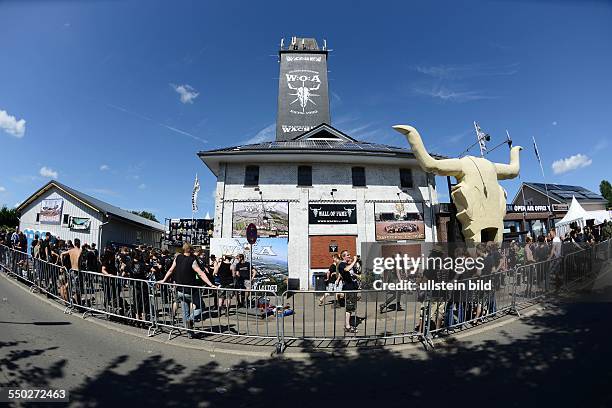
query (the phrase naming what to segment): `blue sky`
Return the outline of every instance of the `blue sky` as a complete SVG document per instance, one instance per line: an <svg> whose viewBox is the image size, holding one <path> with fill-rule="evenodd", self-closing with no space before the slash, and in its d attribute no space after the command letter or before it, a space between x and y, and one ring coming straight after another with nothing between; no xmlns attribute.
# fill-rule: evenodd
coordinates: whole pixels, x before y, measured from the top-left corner
<svg viewBox="0 0 612 408"><path fill-rule="evenodd" d="M329 58L332 124L358 139L402 146L408 143L390 127L396 123L417 126L430 150L455 157L474 140L472 123L475 119L493 138L492 144L502 141L507 128L516 143L526 147L521 159L523 181L542 181L530 138L536 136L548 182L582 185L597 192L601 178L611 179L612 123L612 2L598 1L344 2L258 2L54 1L0 1L0 37L3 41L0 69L0 204L16 205L51 178L123 208L152 210L162 222L164 217L191 217L190 200L195 172L201 177L200 214L213 213L214 178L196 155L196 151L272 138L276 111L278 67L276 55L280 38L295 35L325 38L333 51ZM490 156L494 161L508 161L507 149L500 148ZM512 197L518 188L518 179L502 183ZM438 189L446 197L444 183Z"/></svg>

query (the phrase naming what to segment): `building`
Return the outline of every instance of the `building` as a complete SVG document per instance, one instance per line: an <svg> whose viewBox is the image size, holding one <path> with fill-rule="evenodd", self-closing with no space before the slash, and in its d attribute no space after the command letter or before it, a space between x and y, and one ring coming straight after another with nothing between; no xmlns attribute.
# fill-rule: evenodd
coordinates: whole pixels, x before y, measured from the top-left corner
<svg viewBox="0 0 612 408"><path fill-rule="evenodd" d="M210 253L217 255L227 252L243 252L246 242L246 226L251 223L257 226L260 238L253 251L254 264L270 274L287 273L294 287L305 289L313 286L313 273L327 270L331 262L331 255L345 249L354 254L361 254L361 245L368 242L385 242L436 241L434 208L437 203L434 176L421 171L410 149L360 141L334 128L330 122L327 76L327 49L319 49L316 40L293 37L288 47L281 46L276 141L231 147L199 152L198 156L217 178L214 229Z"/></svg>
<svg viewBox="0 0 612 408"><path fill-rule="evenodd" d="M607 200L598 194L579 186L526 182L521 184L511 203L507 205L507 212L504 220L505 232L512 233L530 233L534 236L547 233L547 220L550 216L553 226L555 221L561 220L566 214L574 196L585 211L593 211L606 210Z"/></svg>
<svg viewBox="0 0 612 408"><path fill-rule="evenodd" d="M21 216L19 227L28 237L29 244L37 233L40 237L47 232L64 240L73 240L78 237L82 243L94 243L101 248L112 243L130 245L144 244L159 247L164 231L164 225L144 218L82 193L56 181L50 181L24 201L17 209Z"/></svg>

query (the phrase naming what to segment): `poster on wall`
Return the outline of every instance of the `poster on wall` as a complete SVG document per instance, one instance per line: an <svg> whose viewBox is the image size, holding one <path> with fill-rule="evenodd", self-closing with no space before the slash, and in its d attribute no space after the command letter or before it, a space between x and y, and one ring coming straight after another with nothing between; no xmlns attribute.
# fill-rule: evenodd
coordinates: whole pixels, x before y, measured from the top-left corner
<svg viewBox="0 0 612 408"><path fill-rule="evenodd" d="M41 207L39 219L40 223L51 224L60 224L61 220L63 204L63 199L59 198L60 199L43 199L41 203Z"/></svg>
<svg viewBox="0 0 612 408"><path fill-rule="evenodd" d="M357 224L356 209L356 204L309 204L309 224Z"/></svg>
<svg viewBox="0 0 612 408"><path fill-rule="evenodd" d="M77 230L88 230L90 227L90 219L88 218L72 217L70 219L70 229Z"/></svg>
<svg viewBox="0 0 612 408"><path fill-rule="evenodd" d="M185 242L189 242L194 245L207 246L214 227L214 221L211 219L171 219L166 237L169 245L176 246L180 246Z"/></svg>
<svg viewBox="0 0 612 408"><path fill-rule="evenodd" d="M257 228L259 237L288 237L289 231L288 202L235 202L233 207L232 228L232 237L246 237L246 228L250 223L254 223Z"/></svg>
<svg viewBox="0 0 612 408"><path fill-rule="evenodd" d="M270 277L283 278L288 276L288 238L259 238L253 246L253 266L257 269L259 277ZM214 254L218 258L224 255L228 255L235 256L239 254L244 254L248 262L250 255L248 251L249 245L246 238L210 238L210 255Z"/></svg>
<svg viewBox="0 0 612 408"><path fill-rule="evenodd" d="M375 203L375 237L377 241L416 240L425 240L425 227L423 217L423 203L401 202L394 203Z"/></svg>

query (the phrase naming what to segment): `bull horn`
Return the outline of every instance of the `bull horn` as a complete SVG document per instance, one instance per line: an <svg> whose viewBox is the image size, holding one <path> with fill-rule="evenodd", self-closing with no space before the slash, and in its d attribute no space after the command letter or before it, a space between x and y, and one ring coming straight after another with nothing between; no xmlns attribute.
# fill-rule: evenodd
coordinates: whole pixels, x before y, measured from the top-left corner
<svg viewBox="0 0 612 408"><path fill-rule="evenodd" d="M457 159L435 159L429 155L424 146L420 135L416 129L410 126L404 125L396 125L392 128L405 135L405 136L412 149L414 155L423 171L439 175L460 177L463 173L461 160Z"/></svg>
<svg viewBox="0 0 612 408"><path fill-rule="evenodd" d="M520 146L514 146L510 151L510 163L506 164L494 163L496 169L497 175L498 180L510 179L514 178L519 174L520 168L519 157L519 153L523 148Z"/></svg>

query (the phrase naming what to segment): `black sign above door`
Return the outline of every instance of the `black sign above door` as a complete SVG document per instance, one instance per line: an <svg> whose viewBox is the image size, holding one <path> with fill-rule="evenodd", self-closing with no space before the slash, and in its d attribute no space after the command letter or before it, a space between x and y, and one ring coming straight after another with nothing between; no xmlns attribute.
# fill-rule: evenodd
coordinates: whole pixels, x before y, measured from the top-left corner
<svg viewBox="0 0 612 408"><path fill-rule="evenodd" d="M309 204L309 224L357 224L356 209L356 204Z"/></svg>

